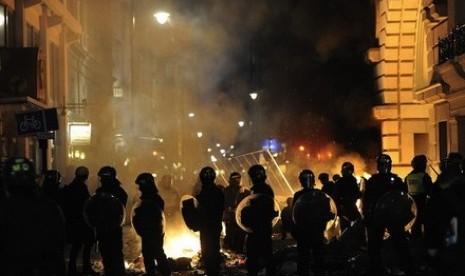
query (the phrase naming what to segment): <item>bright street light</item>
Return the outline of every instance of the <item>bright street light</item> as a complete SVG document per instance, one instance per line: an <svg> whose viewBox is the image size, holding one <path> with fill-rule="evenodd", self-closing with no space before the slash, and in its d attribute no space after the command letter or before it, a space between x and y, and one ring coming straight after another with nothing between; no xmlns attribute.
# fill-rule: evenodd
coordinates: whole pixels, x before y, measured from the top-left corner
<svg viewBox="0 0 465 276"><path fill-rule="evenodd" d="M245 123L243 122L245 121L239 121L238 123L239 127L243 127Z"/></svg>
<svg viewBox="0 0 465 276"><path fill-rule="evenodd" d="M170 13L161 11L160 12L156 12L153 16L154 16L158 23L163 25L164 24L169 21Z"/></svg>
<svg viewBox="0 0 465 276"><path fill-rule="evenodd" d="M258 93L256 92L251 92L249 95L252 100L256 100L258 97Z"/></svg>

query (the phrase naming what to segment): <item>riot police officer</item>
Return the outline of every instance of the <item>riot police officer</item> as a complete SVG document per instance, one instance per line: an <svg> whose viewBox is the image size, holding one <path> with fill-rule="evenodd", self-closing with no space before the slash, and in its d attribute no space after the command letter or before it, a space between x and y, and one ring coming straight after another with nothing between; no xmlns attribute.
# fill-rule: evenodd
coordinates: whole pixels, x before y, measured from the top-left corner
<svg viewBox="0 0 465 276"><path fill-rule="evenodd" d="M104 271L106 276L117 276L124 275L125 271L123 251L123 237L122 222L124 218L119 221L120 216L110 217L108 215L107 219L112 219L111 223L99 224L96 227L96 236L99 243L99 248L104 266ZM98 172L98 174L101 186L96 191L93 197L100 196L104 199L102 208L110 208L114 209L123 207L123 214L127 202L128 196L125 190L121 187L121 183L116 177L116 170L110 166L103 166ZM121 210L111 210L118 213ZM108 201L107 199L112 199Z"/></svg>
<svg viewBox="0 0 465 276"><path fill-rule="evenodd" d="M66 226L67 240L71 243L71 247L69 255L68 270L68 275L77 275L77 260L79 253L82 247L82 257L83 273L90 275L98 275L92 268L91 259L91 249L95 242L95 235L94 231L86 222L83 214L85 202L89 199L90 195L87 184L87 180L89 176L89 171L87 167L83 166L80 166L75 169L75 176L71 183L63 188L64 198L65 196L64 212L66 220Z"/></svg>
<svg viewBox="0 0 465 276"><path fill-rule="evenodd" d="M262 208L256 212L252 212L250 221L254 222L250 224L251 232L247 234L246 243L246 252L247 260L246 264L248 275L253 276L257 275L259 270L259 264L260 258L263 258L267 276L275 275L275 263L273 258L272 241L272 223L274 218L278 216L274 209L274 192L270 185L266 183L267 175L264 167L257 164L251 166L248 171L248 174L252 182L251 192L251 196L256 195L260 197L270 199L268 200L257 200ZM250 204L253 205L252 201Z"/></svg>
<svg viewBox="0 0 465 276"><path fill-rule="evenodd" d="M244 243L245 234L243 230L239 227L235 219L236 208L238 204L242 189L241 184L241 174L237 172L232 172L229 177L229 185L225 188L223 192L225 197L225 208L223 218L225 225L225 235L223 245L226 249L232 250L236 252L242 252Z"/></svg>
<svg viewBox="0 0 465 276"><path fill-rule="evenodd" d="M310 250L313 253L314 267L313 266L314 275L320 276L325 274L325 258L324 253L325 240L324 233L327 223L331 216L330 205L330 198L325 195L322 191L315 189L315 177L312 171L308 169L303 169L299 175L299 181L302 189L296 192L293 198L294 220L292 234L297 241L298 261L298 274L301 276L309 276L309 272Z"/></svg>
<svg viewBox="0 0 465 276"><path fill-rule="evenodd" d="M463 200L465 197L465 177L463 171L463 164L464 160L461 154L456 152L450 152L448 157L442 160L441 173L436 180L432 188L431 198L427 203L425 215L425 239L431 264L437 275L464 275L465 271L465 262L463 262L465 255L465 226L465 205ZM452 227L455 223L457 227Z"/></svg>
<svg viewBox="0 0 465 276"><path fill-rule="evenodd" d="M336 183L334 199L336 203L340 220L341 233L352 224L351 223L362 217L358 209L356 204L357 200L361 197L361 193L358 185L357 180L354 176L354 165L350 162L344 162L341 167L341 174L342 176Z"/></svg>
<svg viewBox="0 0 465 276"><path fill-rule="evenodd" d="M155 276L156 268L154 260L156 260L158 265L158 269L163 276L171 275L171 273L167 258L163 248L164 238L164 216L163 212L164 208L164 201L160 196L152 174L148 173L142 173L136 178L135 182L138 186L140 193L141 191L140 202L134 207L132 221L133 226L135 229L137 234L141 237L142 247L142 252L146 274L148 276Z"/></svg>
<svg viewBox="0 0 465 276"><path fill-rule="evenodd" d="M408 188L408 192L410 196L414 199L417 209L417 216L415 222L411 228L411 232L412 238L416 239L422 237L423 235L424 214L426 206L427 199L431 194L432 184L433 186L432 180L430 176L426 171L427 159L425 155L416 155L411 161L411 165L413 169L405 178L405 182Z"/></svg>
<svg viewBox="0 0 465 276"><path fill-rule="evenodd" d="M65 229L64 218L58 205L50 199L40 196L35 178L36 177L34 164L26 158L16 157L8 160L5 164L2 174L2 180L9 196L0 201L0 275L41 275L60 276L65 274L64 252L65 238Z"/></svg>
<svg viewBox="0 0 465 276"><path fill-rule="evenodd" d="M367 181L365 191L363 195L363 208L362 210L367 230L368 253L370 262L370 270L373 275L379 275L384 273L381 260L381 251L384 234L386 227L393 242L402 268L407 275L414 275L412 260L408 244L406 232L404 228L405 224L401 221L394 223L385 223L385 218L376 216L375 211L378 201L382 196L391 191L399 191L407 193L407 187L401 178L391 172L392 165L392 161L390 156L386 154L382 154L377 157L377 173L373 174Z"/></svg>
<svg viewBox="0 0 465 276"><path fill-rule="evenodd" d="M64 194L61 185L62 177L58 170L48 170L44 173L41 188L41 192L42 196L46 197L54 201L63 209L65 202Z"/></svg>
<svg viewBox="0 0 465 276"><path fill-rule="evenodd" d="M200 226L200 236L202 259L205 265L207 275L216 276L220 275L220 266L221 262L220 249L220 239L222 228L222 217L224 209L224 196L222 192L215 183L216 174L213 168L207 166L201 169L199 176L201 183L201 191L195 196L199 203L201 209L202 215Z"/></svg>

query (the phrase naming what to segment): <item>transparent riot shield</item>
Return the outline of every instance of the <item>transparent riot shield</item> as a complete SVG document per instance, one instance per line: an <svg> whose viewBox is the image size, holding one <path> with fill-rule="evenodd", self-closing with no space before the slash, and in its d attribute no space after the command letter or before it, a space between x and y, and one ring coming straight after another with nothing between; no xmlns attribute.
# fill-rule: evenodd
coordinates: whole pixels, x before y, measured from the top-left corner
<svg viewBox="0 0 465 276"><path fill-rule="evenodd" d="M305 193L298 198L294 204L293 208L292 215L293 222L297 225L310 225L316 221L326 221L326 232L330 230L336 226L337 216L337 210L336 205L332 198L325 193L319 190L312 190L306 193Z"/></svg>
<svg viewBox="0 0 465 276"><path fill-rule="evenodd" d="M261 194L253 194L244 198L238 205L236 209L236 221L239 226L246 232L251 233L258 227L262 226L267 223L271 222L273 227L279 220L280 212L280 208L278 203L276 200L269 196Z"/></svg>
<svg viewBox="0 0 465 276"><path fill-rule="evenodd" d="M182 216L187 227L191 230L195 232L200 230L200 227L202 223L202 212L200 204L196 198L190 195L186 195L182 196L181 201L180 208Z"/></svg>
<svg viewBox="0 0 465 276"><path fill-rule="evenodd" d="M84 206L84 214L87 224L93 228L98 228L102 229L109 228L121 227L125 223L125 219L126 213L125 208L123 204L119 199L112 195L108 193L97 193L90 197L86 202Z"/></svg>
<svg viewBox="0 0 465 276"><path fill-rule="evenodd" d="M415 202L407 193L397 190L386 192L378 201L375 206L374 215L373 217L375 222L386 226L393 225L400 225L404 227L406 231L410 230L414 223L416 218L417 212L417 208Z"/></svg>
<svg viewBox="0 0 465 276"><path fill-rule="evenodd" d="M135 203L132 208L131 213L131 224L136 233L141 236L146 235L158 235L162 236L165 232L166 219L164 213L153 200L140 200Z"/></svg>

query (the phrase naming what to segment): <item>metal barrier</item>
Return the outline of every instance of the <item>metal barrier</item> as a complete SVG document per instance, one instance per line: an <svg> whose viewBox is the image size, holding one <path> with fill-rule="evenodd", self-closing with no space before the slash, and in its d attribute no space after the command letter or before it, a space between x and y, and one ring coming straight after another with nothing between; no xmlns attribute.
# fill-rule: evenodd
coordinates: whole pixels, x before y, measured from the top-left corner
<svg viewBox="0 0 465 276"><path fill-rule="evenodd" d="M266 149L237 156L220 159L212 163L218 174L217 177L222 179L224 183L228 183L228 178L231 172L237 171L243 175L243 179L248 179L247 172L252 165L259 164L265 167L267 174L267 182L273 189L277 196L288 197L293 197L294 192L288 181L280 169L272 154L269 150Z"/></svg>

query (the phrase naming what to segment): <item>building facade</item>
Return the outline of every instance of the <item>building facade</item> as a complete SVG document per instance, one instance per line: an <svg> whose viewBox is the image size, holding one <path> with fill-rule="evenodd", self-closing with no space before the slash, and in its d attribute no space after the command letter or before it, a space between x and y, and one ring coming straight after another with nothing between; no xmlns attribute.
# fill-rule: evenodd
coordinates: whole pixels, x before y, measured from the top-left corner
<svg viewBox="0 0 465 276"><path fill-rule="evenodd" d="M403 0L376 0L376 36L378 40L378 47L371 49L368 54L370 61L376 64L376 79L383 104L374 108L374 117L381 122L382 138L382 151L393 158L393 170L403 177L411 170L410 162L414 155L424 154L428 157L434 177L438 169L438 162L450 152L458 152L465 154L465 92L465 53L463 49L463 32L465 21L465 5L463 1L439 0L435 1ZM462 30L461 36L458 30Z"/></svg>
<svg viewBox="0 0 465 276"><path fill-rule="evenodd" d="M57 169L64 174L69 174L68 169L83 164L95 169L105 164L111 164L114 160L108 157L115 152L115 140L120 130L129 128L121 118L129 116L116 111L126 109L129 101L131 76L127 65L129 61L129 49L131 10L130 1L56 0L0 0L0 157L2 161L13 156L25 156L35 161L38 173L50 169ZM18 114L51 109L55 111L58 128L51 130L47 128L44 132L23 134L18 132L19 127ZM103 21L102 15L107 16Z"/></svg>

